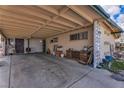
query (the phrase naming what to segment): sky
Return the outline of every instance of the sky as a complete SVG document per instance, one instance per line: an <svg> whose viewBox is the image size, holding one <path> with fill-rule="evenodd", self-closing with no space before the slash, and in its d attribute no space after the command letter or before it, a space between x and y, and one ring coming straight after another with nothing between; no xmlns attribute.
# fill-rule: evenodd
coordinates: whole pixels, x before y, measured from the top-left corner
<svg viewBox="0 0 124 93"><path fill-rule="evenodd" d="M114 21L124 30L124 5L105 5L103 6L102 6L105 11L109 14L110 14L111 19Z"/></svg>

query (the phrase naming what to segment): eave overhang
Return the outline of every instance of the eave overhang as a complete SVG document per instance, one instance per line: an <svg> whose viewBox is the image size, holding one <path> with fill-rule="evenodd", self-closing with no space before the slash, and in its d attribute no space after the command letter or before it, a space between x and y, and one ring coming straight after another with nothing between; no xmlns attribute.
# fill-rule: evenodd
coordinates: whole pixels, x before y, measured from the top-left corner
<svg viewBox="0 0 124 93"><path fill-rule="evenodd" d="M111 19L109 14L99 5L94 5L90 6L92 8L100 15L110 24L113 30L113 32L110 32L115 35L116 38L119 38L120 37L120 33L123 33L124 32L122 28L118 25Z"/></svg>

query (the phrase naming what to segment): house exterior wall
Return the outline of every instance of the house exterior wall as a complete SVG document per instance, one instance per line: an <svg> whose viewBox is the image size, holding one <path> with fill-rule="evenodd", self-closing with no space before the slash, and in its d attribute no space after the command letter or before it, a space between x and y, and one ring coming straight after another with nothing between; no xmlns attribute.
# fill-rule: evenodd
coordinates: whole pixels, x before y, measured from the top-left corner
<svg viewBox="0 0 124 93"><path fill-rule="evenodd" d="M73 48L75 50L82 50L84 46L92 46L93 44L93 30L92 26L91 26L87 28L83 28L79 30L77 30L70 32L58 35L51 37L46 39L46 49L48 49L49 48L52 53L53 51L54 45L59 45L63 46L63 52L66 53L66 50L70 49L68 48ZM85 32L83 31L88 31L88 39L84 40L86 39L82 40L70 40L70 35L76 33L81 32ZM57 37L58 38L58 42L56 43L50 43L50 40L54 38Z"/></svg>
<svg viewBox="0 0 124 93"><path fill-rule="evenodd" d="M93 25L92 27L82 29L73 31L74 32L70 32L66 33L51 37L46 39L46 48L47 46L46 50L47 49L49 48L51 52L53 52L54 46L54 45L58 45L63 46L63 52L66 53L66 50L70 49L68 48L73 48L75 50L82 50L84 46L91 46L95 45L94 42L95 44L94 37L95 35L94 30L96 29L93 29ZM114 53L115 49L115 39L114 35L111 34L112 31L108 26L101 22L98 22L99 26L98 24L98 28L101 34L100 35L100 56L99 54L100 58L100 61L95 64L96 65L95 68L101 61L102 63L102 59L107 55L111 55L113 51ZM84 31L88 31L88 39L86 40L78 40L70 41L70 35L74 33L82 32ZM56 43L50 43L50 39L51 41L54 37L55 38L58 37L58 42Z"/></svg>
<svg viewBox="0 0 124 93"><path fill-rule="evenodd" d="M111 55L111 51L113 52L115 51L115 38L114 35L111 34L111 29L108 28L107 26L104 25L103 23L100 24L101 27L101 58L104 58L105 57L105 55ZM111 51L110 50L111 50Z"/></svg>

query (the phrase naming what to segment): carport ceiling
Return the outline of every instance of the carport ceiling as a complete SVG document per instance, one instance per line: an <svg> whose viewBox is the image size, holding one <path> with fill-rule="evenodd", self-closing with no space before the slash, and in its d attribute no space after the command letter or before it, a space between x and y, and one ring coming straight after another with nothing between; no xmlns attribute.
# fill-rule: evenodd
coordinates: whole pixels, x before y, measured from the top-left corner
<svg viewBox="0 0 124 93"><path fill-rule="evenodd" d="M101 17L88 6L66 6L62 5L52 6L44 6L40 5L42 6L0 6L0 28L5 35L6 36L9 38L32 38L30 37L38 38L46 38L54 35L59 34L77 29L88 26L92 24L94 19L97 19Z"/></svg>

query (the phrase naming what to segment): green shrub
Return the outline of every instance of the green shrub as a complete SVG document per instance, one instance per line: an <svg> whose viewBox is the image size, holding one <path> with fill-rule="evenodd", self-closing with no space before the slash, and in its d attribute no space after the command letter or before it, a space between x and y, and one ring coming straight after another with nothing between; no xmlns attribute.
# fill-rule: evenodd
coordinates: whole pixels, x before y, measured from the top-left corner
<svg viewBox="0 0 124 93"><path fill-rule="evenodd" d="M103 68L115 73L117 73L121 70L124 70L124 60L114 60L113 59L110 69L108 65L110 64L107 62L102 64L102 66Z"/></svg>

